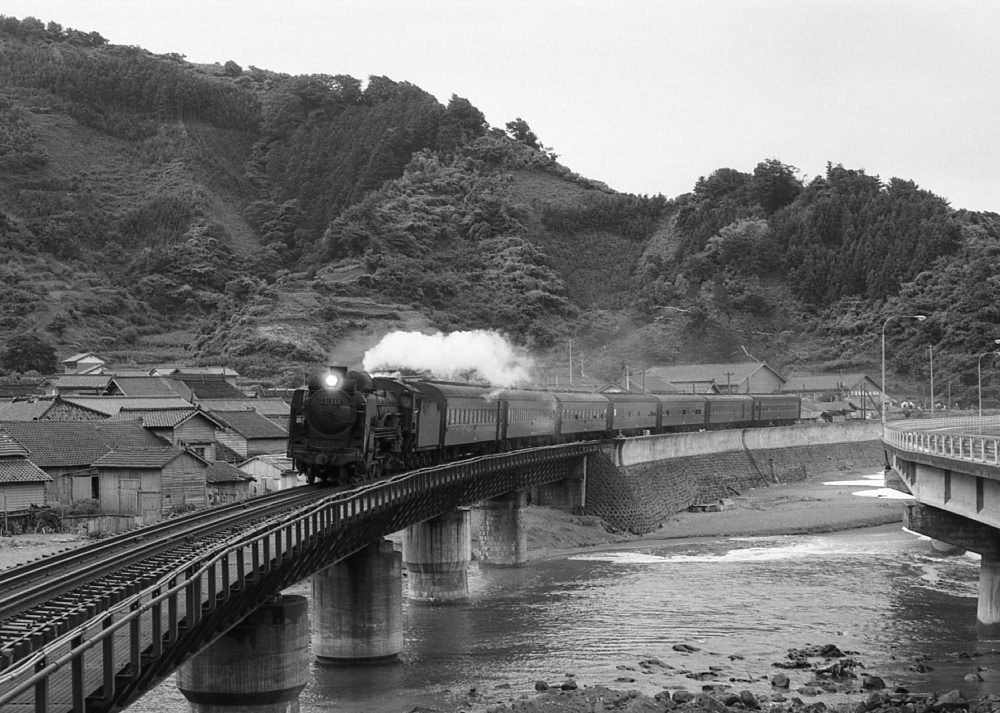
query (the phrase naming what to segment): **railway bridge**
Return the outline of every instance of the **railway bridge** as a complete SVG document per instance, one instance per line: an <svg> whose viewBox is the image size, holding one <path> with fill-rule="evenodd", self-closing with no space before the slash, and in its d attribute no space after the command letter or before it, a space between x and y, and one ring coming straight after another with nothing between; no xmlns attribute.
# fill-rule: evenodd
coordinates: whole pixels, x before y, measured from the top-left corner
<svg viewBox="0 0 1000 713"><path fill-rule="evenodd" d="M0 711L110 711L123 709L176 670L178 685L195 710L296 711L298 696L308 679L311 631L305 598L281 596L282 589L312 576L313 598L312 656L333 662L363 661L394 656L402 651L402 561L407 563L409 596L430 602L456 600L467 596L466 569L470 559L470 504L481 503L481 560L497 565L515 565L527 559L524 532L517 516L528 488L552 486L557 498L584 492L588 458L599 450L598 442L583 442L496 455L415 471L348 488L303 487L170 521L0 573ZM384 536L404 530L403 553L398 553Z"/></svg>
<svg viewBox="0 0 1000 713"><path fill-rule="evenodd" d="M1000 417L984 418L959 418L891 422L884 428L883 439L887 461L887 485L915 496L904 512L904 527L937 540L981 555L978 597L977 632L980 639L1000 640Z"/></svg>

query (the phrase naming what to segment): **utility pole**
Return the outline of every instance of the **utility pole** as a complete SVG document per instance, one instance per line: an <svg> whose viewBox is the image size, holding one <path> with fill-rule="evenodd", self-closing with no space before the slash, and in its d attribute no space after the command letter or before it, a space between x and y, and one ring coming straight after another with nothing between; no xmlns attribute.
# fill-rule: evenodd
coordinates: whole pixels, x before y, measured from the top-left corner
<svg viewBox="0 0 1000 713"><path fill-rule="evenodd" d="M731 393L731 376L734 375L734 372L728 372L728 371L724 373L727 377L727 394Z"/></svg>
<svg viewBox="0 0 1000 713"><path fill-rule="evenodd" d="M569 384L572 388L573 382L573 362L572 343L572 339L569 339Z"/></svg>

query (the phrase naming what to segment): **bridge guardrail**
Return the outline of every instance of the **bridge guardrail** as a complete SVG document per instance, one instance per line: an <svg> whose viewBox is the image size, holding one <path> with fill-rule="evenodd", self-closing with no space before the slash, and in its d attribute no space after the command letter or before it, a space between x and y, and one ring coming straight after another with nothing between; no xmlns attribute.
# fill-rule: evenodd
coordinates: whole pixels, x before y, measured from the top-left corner
<svg viewBox="0 0 1000 713"><path fill-rule="evenodd" d="M883 433L883 442L894 447L911 452L926 453L954 459L1000 466L1000 436L984 434L953 432L929 432L938 429L969 429L989 427L1000 428L1000 417L987 417L979 418L969 417L954 419L937 419L887 423Z"/></svg>
<svg viewBox="0 0 1000 713"><path fill-rule="evenodd" d="M508 468L530 463L532 456L541 451L564 458L596 451L597 442L584 442L483 457L444 466L418 470L374 482L310 505L255 534L240 534L160 575L158 580L143 589L136 585L132 594L98 614L76 621L73 629L65 633L47 632L30 653L0 672L0 709L44 711L106 709L118 708L136 690L167 675L191 653L212 640L271 595L260 586L272 569L280 568L285 560L316 546L349 523L439 487L470 481L489 471L491 459L506 459ZM232 608L242 614L234 619L217 604L238 599L243 606ZM95 648L101 652L100 661L86 655Z"/></svg>

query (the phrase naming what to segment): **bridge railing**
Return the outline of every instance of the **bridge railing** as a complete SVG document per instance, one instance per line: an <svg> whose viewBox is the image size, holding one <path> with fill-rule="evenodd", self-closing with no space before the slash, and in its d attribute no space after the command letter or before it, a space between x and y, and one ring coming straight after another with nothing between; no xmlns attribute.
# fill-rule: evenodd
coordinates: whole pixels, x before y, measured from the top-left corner
<svg viewBox="0 0 1000 713"><path fill-rule="evenodd" d="M237 535L141 584L137 583L120 602L105 602L98 614L95 606L75 618L72 629L60 634L54 629L39 636L30 654L12 657L11 664L0 672L0 710L60 711L117 708L133 699L134 690L148 690L150 682L158 681L175 669L184 659L237 622L274 592L254 591L254 587L274 569L362 519L408 499L418 498L434 489L473 480L490 471L491 460L504 459L508 467L518 467L520 460L529 465L534 452L543 451L568 457L596 451L595 443L579 443L480 458L447 466L424 469L388 478L324 499L254 533Z"/></svg>
<svg viewBox="0 0 1000 713"><path fill-rule="evenodd" d="M959 460L996 465L1000 465L1000 436L974 432L988 429L995 431L1000 427L1000 417L935 419L889 423L883 431L883 442L902 450L925 453Z"/></svg>

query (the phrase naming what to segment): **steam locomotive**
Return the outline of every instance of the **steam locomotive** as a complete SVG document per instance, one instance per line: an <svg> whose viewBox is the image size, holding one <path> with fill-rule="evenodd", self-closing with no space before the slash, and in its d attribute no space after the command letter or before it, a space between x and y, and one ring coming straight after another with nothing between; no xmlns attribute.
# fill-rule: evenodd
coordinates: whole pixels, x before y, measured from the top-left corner
<svg viewBox="0 0 1000 713"><path fill-rule="evenodd" d="M801 420L801 399L794 395L737 395L582 393L499 388L401 377L380 377L332 366L328 371L312 376L306 386L295 391L291 402L287 454L310 483L320 480L340 485L377 478L382 475L488 453L581 440L707 429L786 425Z"/></svg>

